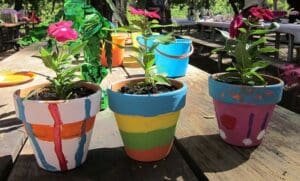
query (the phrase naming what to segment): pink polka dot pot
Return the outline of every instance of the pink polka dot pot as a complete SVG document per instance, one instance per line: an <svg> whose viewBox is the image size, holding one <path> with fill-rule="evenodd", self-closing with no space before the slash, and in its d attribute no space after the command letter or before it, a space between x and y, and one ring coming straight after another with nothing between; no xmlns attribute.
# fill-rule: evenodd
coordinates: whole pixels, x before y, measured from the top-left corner
<svg viewBox="0 0 300 181"><path fill-rule="evenodd" d="M283 88L283 81L275 77L264 75L269 85L259 86L254 86L231 84L216 80L217 76L222 75L220 74L214 74L210 76L208 81L209 87L209 94L213 99L220 136L225 142L235 146L246 147L258 146L262 141L263 138L266 133L267 126L269 122L276 104L281 100Z"/></svg>

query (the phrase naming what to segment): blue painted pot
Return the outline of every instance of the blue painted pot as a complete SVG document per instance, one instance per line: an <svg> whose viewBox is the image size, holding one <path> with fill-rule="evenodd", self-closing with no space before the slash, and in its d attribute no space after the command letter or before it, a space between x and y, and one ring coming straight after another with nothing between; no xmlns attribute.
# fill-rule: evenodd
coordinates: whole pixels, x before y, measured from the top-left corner
<svg viewBox="0 0 300 181"><path fill-rule="evenodd" d="M185 76L187 69L189 61L189 57L193 52L192 41L188 39L175 39L177 40L173 43L164 45L165 44L161 44L156 48L155 53L155 59L158 72L159 73L164 73L169 77L180 77Z"/></svg>
<svg viewBox="0 0 300 181"><path fill-rule="evenodd" d="M231 84L218 81L215 78L223 73L210 76L208 81L209 87L209 93L213 100L214 105L219 128L220 135L224 141L232 145L244 147L250 147L259 145L265 135L268 123L272 115L275 105L281 100L284 82L277 78L265 75L264 77L270 85L262 86L252 86Z"/></svg>
<svg viewBox="0 0 300 181"><path fill-rule="evenodd" d="M136 79L130 79L112 84L111 89L108 89L109 107L114 113L122 138L127 155L134 160L148 162L160 160L166 157L169 153L172 147L176 127L180 111L185 105L187 87L182 83L176 80L171 80L172 84L176 86L178 89L174 91L164 93L144 95L124 94L119 92L120 88L127 84L144 81L143 77Z"/></svg>

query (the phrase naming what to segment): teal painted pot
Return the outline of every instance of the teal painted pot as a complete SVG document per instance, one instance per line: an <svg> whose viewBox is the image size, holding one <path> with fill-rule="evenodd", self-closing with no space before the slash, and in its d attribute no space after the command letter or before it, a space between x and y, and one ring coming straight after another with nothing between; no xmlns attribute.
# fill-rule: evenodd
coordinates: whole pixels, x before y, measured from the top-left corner
<svg viewBox="0 0 300 181"><path fill-rule="evenodd" d="M111 89L108 90L109 107L114 113L122 138L127 155L135 160L148 162L160 160L166 157L169 153L171 149L178 119L179 117L180 111L185 105L187 87L182 83L176 80L171 80L172 84L176 86L178 90L165 93L145 95L124 94L119 92L120 88L127 84L144 80L140 78L138 79L130 79L112 84Z"/></svg>
<svg viewBox="0 0 300 181"><path fill-rule="evenodd" d="M220 135L224 141L235 146L248 147L256 146L260 144L266 132L267 126L269 122L276 104L281 100L283 88L283 81L277 78L269 76L264 76L267 81L270 85L262 86L252 86L231 84L218 81L216 77L222 74L215 74L209 77L209 94L212 96L219 128Z"/></svg>

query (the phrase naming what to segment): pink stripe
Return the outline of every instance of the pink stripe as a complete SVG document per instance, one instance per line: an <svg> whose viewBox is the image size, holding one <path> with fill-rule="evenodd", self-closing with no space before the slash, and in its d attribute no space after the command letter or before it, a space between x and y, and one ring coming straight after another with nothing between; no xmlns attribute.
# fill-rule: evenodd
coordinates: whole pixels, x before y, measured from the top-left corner
<svg viewBox="0 0 300 181"><path fill-rule="evenodd" d="M67 162L64 155L62 150L61 133L61 129L62 123L59 112L57 104L49 104L48 108L55 123L54 124L54 138L55 150L57 157L58 158L61 170L64 171L68 170L67 166Z"/></svg>

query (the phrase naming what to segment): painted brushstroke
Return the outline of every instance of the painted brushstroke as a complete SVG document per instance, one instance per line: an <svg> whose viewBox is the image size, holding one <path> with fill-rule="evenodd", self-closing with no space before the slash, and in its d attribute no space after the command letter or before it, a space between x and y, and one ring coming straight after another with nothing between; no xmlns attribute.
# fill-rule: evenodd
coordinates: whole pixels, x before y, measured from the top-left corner
<svg viewBox="0 0 300 181"><path fill-rule="evenodd" d="M67 166L67 162L64 155L62 150L62 146L61 131L62 121L60 117L59 110L57 104L53 103L48 105L48 108L54 121L54 138L55 152L59 161L59 164L62 171L64 171L68 170Z"/></svg>
<svg viewBox="0 0 300 181"><path fill-rule="evenodd" d="M19 111L19 119L23 121L25 128L27 133L30 138L33 145L37 154L37 156L41 163L44 169L51 171L57 171L57 169L53 166L49 164L46 160L44 155L36 138L33 133L33 130L30 124L26 121L25 110L22 100L19 98L16 99Z"/></svg>
<svg viewBox="0 0 300 181"><path fill-rule="evenodd" d="M84 121L81 128L81 139L80 139L78 148L75 155L76 165L76 167L80 165L81 164L84 152L84 146L86 142L87 138L86 137L86 121ZM85 120L87 120L90 116L91 105L91 101L89 99L85 99Z"/></svg>

